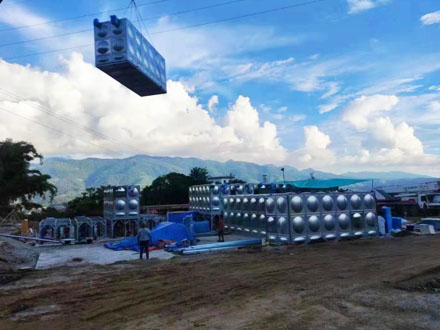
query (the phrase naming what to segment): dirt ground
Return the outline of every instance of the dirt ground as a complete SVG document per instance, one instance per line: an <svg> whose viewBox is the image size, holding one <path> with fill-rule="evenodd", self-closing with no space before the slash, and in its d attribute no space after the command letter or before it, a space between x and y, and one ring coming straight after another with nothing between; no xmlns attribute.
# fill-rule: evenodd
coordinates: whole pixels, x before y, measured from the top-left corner
<svg viewBox="0 0 440 330"><path fill-rule="evenodd" d="M212 329L440 329L440 235L323 243L305 246L273 248L256 248L215 254L181 257L165 261L132 261L108 265L70 267L15 273L0 286L0 329L184 329L189 328Z"/></svg>

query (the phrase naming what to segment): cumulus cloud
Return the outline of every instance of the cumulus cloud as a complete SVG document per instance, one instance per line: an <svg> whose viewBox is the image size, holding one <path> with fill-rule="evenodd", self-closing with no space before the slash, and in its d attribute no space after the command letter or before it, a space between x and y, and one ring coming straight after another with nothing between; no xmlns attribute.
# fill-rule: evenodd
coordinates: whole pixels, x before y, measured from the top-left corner
<svg viewBox="0 0 440 330"><path fill-rule="evenodd" d="M422 142L416 137L414 129L404 121L397 123L393 122L387 114L398 104L399 100L395 95L374 95L369 97L363 96L358 98L351 102L343 112L342 117L343 120L352 124L356 129L364 134L364 147L359 155L345 158L348 161L354 161L360 159L363 163L368 161L372 163L378 162L383 166L391 164L425 164L437 161L433 155L425 154Z"/></svg>
<svg viewBox="0 0 440 330"><path fill-rule="evenodd" d="M306 149L311 150L319 150L326 149L331 142L330 137L319 130L317 126L306 126L305 128L304 126L305 141L305 145Z"/></svg>
<svg viewBox="0 0 440 330"><path fill-rule="evenodd" d="M328 148L331 143L331 140L329 136L321 131L317 126L304 126L304 140L305 138L304 146L294 151L289 155L289 159L291 162L295 162L296 166L303 168L308 167L323 168L323 163L328 168L334 164L336 158L334 152Z"/></svg>
<svg viewBox="0 0 440 330"><path fill-rule="evenodd" d="M219 125L201 105L196 97L191 96L180 82L168 81L168 94L142 98L127 90L118 83L89 64L85 63L81 55L76 54L62 63L64 70L60 73L49 73L30 67L0 61L0 87L20 96L20 100L0 94L0 110L2 117L0 124L0 139L11 138L30 141L45 155L125 155L143 153L157 155L191 156L223 160L233 159L250 161L260 163L270 161L276 163L282 161L285 156L285 150L279 143L276 126L266 121L262 125L257 111L251 104L249 98L240 96L227 112L224 125ZM59 119L60 117L67 118L89 129L86 131ZM57 119L37 109L38 107L55 114ZM35 122L43 123L45 127L37 126ZM100 133L90 135L90 130ZM110 140L102 138L101 134L107 136ZM14 116L11 111L22 117ZM10 112L1 112L2 108ZM49 126L57 130L47 129ZM24 117L34 122L26 121Z"/></svg>
<svg viewBox="0 0 440 330"><path fill-rule="evenodd" d="M43 71L37 68L0 61L0 87L20 97L8 96L0 92L0 140L7 138L30 141L44 154L77 157L97 156L104 157L121 157L136 154L142 154L194 157L224 161L229 159L261 163L287 164L302 168L311 167L339 172L362 164L367 168L380 169L389 166L420 166L433 164L438 159L424 151L424 147L413 128L403 120L393 120L392 112L400 99L392 95L377 95L360 97L351 102L342 112L340 120L343 129L332 129L317 126L295 127L296 123L305 119L306 115L300 114L289 117L284 110L273 112L286 120L279 126L284 130L303 130L304 143L299 149L289 150L280 143L278 126L269 121L263 121L248 97L240 96L230 105L221 121L217 122L211 115L208 104L205 108L185 87L181 82L168 81L168 94L142 98L137 96L103 73L84 61L81 55L75 53L71 58L61 61L62 71L55 73ZM350 132L349 137L353 139L353 132L359 133L359 143L354 147L347 142L343 150L340 143L332 143L333 139L337 140L344 130ZM439 106L436 98L431 98L430 113L437 116ZM211 106L217 103L215 98L211 98ZM262 113L266 106L260 105L259 109Z"/></svg>
<svg viewBox="0 0 440 330"><path fill-rule="evenodd" d="M371 123L370 120L371 116L373 116L378 113L391 110L398 102L398 98L393 95L375 95L373 96L362 96L356 99L349 104L345 110L343 114L343 120L347 121L351 123L358 129L364 129L370 127Z"/></svg>
<svg viewBox="0 0 440 330"><path fill-rule="evenodd" d="M437 24L440 23L440 10L438 11L433 12L423 15L420 19L422 23L422 24L427 25Z"/></svg>

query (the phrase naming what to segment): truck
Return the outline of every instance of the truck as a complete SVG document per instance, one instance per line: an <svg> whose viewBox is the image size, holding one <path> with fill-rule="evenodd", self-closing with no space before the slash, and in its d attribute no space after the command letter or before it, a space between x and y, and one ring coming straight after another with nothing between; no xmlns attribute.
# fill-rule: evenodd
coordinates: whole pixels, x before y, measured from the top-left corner
<svg viewBox="0 0 440 330"><path fill-rule="evenodd" d="M378 208L384 206L391 206L394 212L405 216L425 215L432 214L430 215L438 214L440 210L440 182L438 181L407 185L393 185L374 188Z"/></svg>

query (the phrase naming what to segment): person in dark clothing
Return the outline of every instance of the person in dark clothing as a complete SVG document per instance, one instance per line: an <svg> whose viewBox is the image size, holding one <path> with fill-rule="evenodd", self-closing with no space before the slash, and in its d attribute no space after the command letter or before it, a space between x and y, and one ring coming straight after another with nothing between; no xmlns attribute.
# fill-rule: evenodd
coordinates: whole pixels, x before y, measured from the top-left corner
<svg viewBox="0 0 440 330"><path fill-rule="evenodd" d="M147 261L149 258L149 247L151 239L151 234L149 229L147 229L145 223L141 223L141 228L138 232L137 236L137 240L140 247L140 260L141 258L142 260L144 251L145 251Z"/></svg>
<svg viewBox="0 0 440 330"><path fill-rule="evenodd" d="M224 242L224 225L223 214L221 214L218 219L217 229L218 233L218 241L220 242Z"/></svg>

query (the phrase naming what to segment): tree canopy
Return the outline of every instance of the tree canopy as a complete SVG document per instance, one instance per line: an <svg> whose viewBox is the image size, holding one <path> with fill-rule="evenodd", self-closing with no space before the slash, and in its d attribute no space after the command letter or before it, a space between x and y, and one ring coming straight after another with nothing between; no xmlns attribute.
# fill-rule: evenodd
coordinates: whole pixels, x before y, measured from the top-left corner
<svg viewBox="0 0 440 330"><path fill-rule="evenodd" d="M194 167L191 170L189 175L192 180L194 185L204 184L208 183L208 175L209 177L208 171L206 168Z"/></svg>
<svg viewBox="0 0 440 330"><path fill-rule="evenodd" d="M40 205L32 201L36 196L40 196L44 199L48 195L52 200L57 190L53 184L49 182L50 176L43 174L38 170L31 168L30 163L38 159L42 164L43 156L37 152L33 145L23 141L17 142L8 139L0 142L0 214L8 213L12 208L12 204L29 209L33 207L39 207Z"/></svg>
<svg viewBox="0 0 440 330"><path fill-rule="evenodd" d="M103 202L105 186L102 186L98 188L90 187L92 188L87 188L85 192L83 192L81 196L75 198L67 203L66 212L68 214L71 216L85 215L86 216L103 216Z"/></svg>
<svg viewBox="0 0 440 330"><path fill-rule="evenodd" d="M150 186L146 186L142 191L142 200L145 205L155 205L178 204L184 204L188 203L188 196L189 186L208 183L208 171L203 168L195 167L191 169L189 176L179 173L172 172L155 179Z"/></svg>

